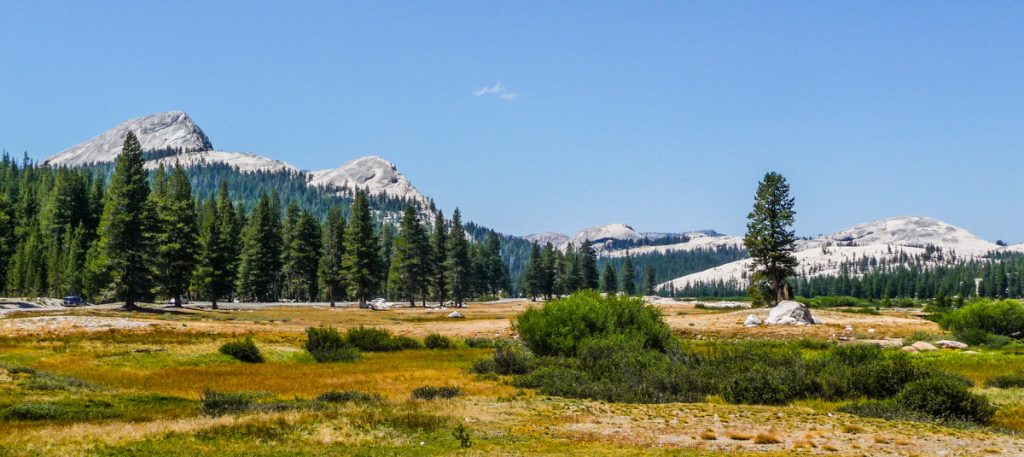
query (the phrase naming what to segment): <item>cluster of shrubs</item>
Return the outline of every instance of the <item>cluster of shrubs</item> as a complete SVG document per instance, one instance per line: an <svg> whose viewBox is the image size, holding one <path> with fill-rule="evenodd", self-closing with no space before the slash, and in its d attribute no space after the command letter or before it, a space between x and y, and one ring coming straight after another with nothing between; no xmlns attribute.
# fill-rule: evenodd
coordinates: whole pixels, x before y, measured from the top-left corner
<svg viewBox="0 0 1024 457"><path fill-rule="evenodd" d="M460 388L451 386L424 386L416 388L412 391L412 397L416 399L428 400L441 399L450 399L461 395L462 393Z"/></svg>
<svg viewBox="0 0 1024 457"><path fill-rule="evenodd" d="M517 375L512 383L520 387L537 388L544 394L619 402L697 402L714 394L731 403L782 405L797 399L818 398L833 400L867 399L888 401L900 409L934 418L986 422L993 411L985 399L970 392L970 382L944 373L915 366L906 353L865 345L832 346L809 354L797 343L746 342L684 343L671 335L656 309L634 299L582 293L524 312L515 323L525 347L509 343L497 346L494 359L476 364L474 371Z"/></svg>
<svg viewBox="0 0 1024 457"><path fill-rule="evenodd" d="M986 387L999 388L1003 389L1012 388L1024 388L1024 375L1020 374L1006 374L1004 375L999 375L989 379L985 383Z"/></svg>
<svg viewBox="0 0 1024 457"><path fill-rule="evenodd" d="M972 345L1004 346L1016 340L1024 338L1024 303L1017 300L1005 300L995 301L983 299L971 302L961 308L950 311L941 316L939 323L945 328L953 332L954 336L959 340Z"/></svg>
<svg viewBox="0 0 1024 457"><path fill-rule="evenodd" d="M270 392L223 392L206 389L201 395L200 400L202 411L207 415L216 416L254 412L274 412L305 408L309 409L316 408L325 404L336 404L355 403L376 405L384 402L379 395L356 391L331 391L323 393L311 401L281 401Z"/></svg>
<svg viewBox="0 0 1024 457"><path fill-rule="evenodd" d="M345 362L358 360L360 351L371 352L389 352L410 349L420 349L425 347L429 349L448 349L456 347L456 342L445 336L435 333L427 335L423 342L407 336L394 335L385 329L364 327L360 327L349 329L343 334L332 328L322 326L307 328L306 333L307 339L305 347L317 362Z"/></svg>

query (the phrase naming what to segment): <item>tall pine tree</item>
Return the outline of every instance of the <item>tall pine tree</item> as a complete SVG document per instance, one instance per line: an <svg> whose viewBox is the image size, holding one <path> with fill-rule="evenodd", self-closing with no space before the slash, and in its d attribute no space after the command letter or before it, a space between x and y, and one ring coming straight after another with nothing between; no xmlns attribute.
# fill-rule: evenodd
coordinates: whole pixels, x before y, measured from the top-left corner
<svg viewBox="0 0 1024 457"><path fill-rule="evenodd" d="M779 173L769 172L759 184L753 208L748 217L747 232L743 242L752 260L751 269L754 273L755 287L757 282L764 280L770 289L774 305L788 298L787 278L795 274L798 262L794 254L796 237L792 227L795 221L794 200L789 194L789 186L785 178Z"/></svg>
<svg viewBox="0 0 1024 457"><path fill-rule="evenodd" d="M451 229L448 236L448 257L446 267L448 275L448 282L451 288L452 297L457 306L462 306L469 292L471 267L470 263L468 242L461 221L461 211L457 208L452 216Z"/></svg>
<svg viewBox="0 0 1024 457"><path fill-rule="evenodd" d="M351 217L346 230L343 263L344 274L348 282L350 297L357 300L361 308L365 308L370 297L378 291L382 275L381 268L382 263L379 254L380 245L374 230L374 225L366 194L361 191L357 191L352 207Z"/></svg>
<svg viewBox="0 0 1024 457"><path fill-rule="evenodd" d="M337 298L344 295L344 278L342 270L342 259L344 254L345 222L340 209L337 205L332 205L328 211L327 218L323 227L323 250L319 265L319 277L331 307L335 307Z"/></svg>
<svg viewBox="0 0 1024 457"><path fill-rule="evenodd" d="M187 292L192 279L198 247L198 237L197 216L192 195L191 183L180 165L176 165L163 185L157 198L157 210L160 227L157 250L159 262L157 270L161 290L174 300L175 306L181 306L183 294Z"/></svg>
<svg viewBox="0 0 1024 457"><path fill-rule="evenodd" d="M117 159L112 177L106 193L106 199L99 225L99 251L95 267L106 273L105 278L110 281L106 286L112 289L115 298L124 301L124 307L128 309L138 308L136 302L148 296L153 286L153 273L152 269L153 247L152 226L153 212L149 198L149 186L140 144L134 133L128 132L122 150Z"/></svg>

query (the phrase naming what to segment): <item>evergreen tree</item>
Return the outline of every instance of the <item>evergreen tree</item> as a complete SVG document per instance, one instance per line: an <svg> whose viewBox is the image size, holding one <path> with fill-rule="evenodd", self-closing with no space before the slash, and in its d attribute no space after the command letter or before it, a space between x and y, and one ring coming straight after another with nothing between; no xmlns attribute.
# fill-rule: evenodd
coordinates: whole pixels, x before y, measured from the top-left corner
<svg viewBox="0 0 1024 457"><path fill-rule="evenodd" d="M157 195L157 212L161 227L158 236L157 250L159 262L157 270L161 290L174 300L175 306L181 306L183 294L187 291L192 279L198 247L198 237L197 216L193 199L191 185L181 166L176 165Z"/></svg>
<svg viewBox="0 0 1024 457"><path fill-rule="evenodd" d="M203 225L200 247L202 253L198 256L199 264L196 274L197 288L210 300L212 309L218 309L217 300L230 294L235 282L238 245L236 215L228 190L226 181L221 181L217 202L210 201Z"/></svg>
<svg viewBox="0 0 1024 457"><path fill-rule="evenodd" d="M127 309L137 308L136 301L146 297L153 286L153 275L151 262L153 250L152 224L153 212L149 199L149 187L140 144L134 134L129 132L117 160L106 194L104 209L99 226L99 248L94 267L106 273L109 283L103 286L112 288L115 298L123 300Z"/></svg>
<svg viewBox="0 0 1024 457"><path fill-rule="evenodd" d="M643 281L644 293L648 295L653 295L657 286L656 271L654 267L650 265L647 265L644 270Z"/></svg>
<svg viewBox="0 0 1024 457"><path fill-rule="evenodd" d="M535 240L531 246L531 253L524 272L523 279L523 288L524 292L531 300L535 300L538 296L543 294L544 270L541 248Z"/></svg>
<svg viewBox="0 0 1024 457"><path fill-rule="evenodd" d="M789 194L789 186L784 177L776 172L769 172L759 184L753 209L748 216L747 232L744 241L752 260L751 269L754 273L755 283L762 280L766 282L772 293L773 304L789 298L786 284L787 278L794 275L798 262L793 253L795 249L795 236L792 226L795 219L794 200Z"/></svg>
<svg viewBox="0 0 1024 457"><path fill-rule="evenodd" d="M366 194L358 190L352 206L352 212L350 220L346 229L343 259L343 271L348 283L350 297L357 300L361 308L365 308L368 300L379 288L382 273L379 252L380 246L376 235L374 231L373 222Z"/></svg>
<svg viewBox="0 0 1024 457"><path fill-rule="evenodd" d="M541 252L541 273L540 284L541 292L547 299L551 299L554 293L555 271L555 250L551 242L547 242Z"/></svg>
<svg viewBox="0 0 1024 457"><path fill-rule="evenodd" d="M624 263L622 268L621 281L622 282L621 291L627 295L630 296L636 295L635 266L634 266L632 256L627 252Z"/></svg>
<svg viewBox="0 0 1024 457"><path fill-rule="evenodd" d="M432 295L438 304L443 304L447 297L448 286L447 285L447 272L446 267L448 235L446 224L443 214L440 210L436 212L430 242L432 248L433 262L431 285L431 289Z"/></svg>
<svg viewBox="0 0 1024 457"><path fill-rule="evenodd" d="M325 291L331 307L335 307L337 298L344 293L345 279L342 272L342 260L344 253L345 221L338 206L334 205L329 209L323 229L323 250L319 266L319 273L320 281Z"/></svg>
<svg viewBox="0 0 1024 457"><path fill-rule="evenodd" d="M281 231L279 204L275 204L273 195L264 194L259 200L249 217L242 234L242 249L238 277L238 289L240 295L257 302L272 302L277 300L278 283L282 266L283 241Z"/></svg>
<svg viewBox="0 0 1024 457"><path fill-rule="evenodd" d="M579 253L571 241L567 247L565 252L566 272L564 282L564 294L571 294L582 289L584 282Z"/></svg>
<svg viewBox="0 0 1024 457"><path fill-rule="evenodd" d="M589 240L584 240L579 252L579 258L582 282L581 287L584 289L590 289L597 290L599 277L598 276L596 253L592 247Z"/></svg>
<svg viewBox="0 0 1024 457"><path fill-rule="evenodd" d="M606 263L600 278L600 290L605 293L610 294L616 294L618 290L618 281L614 270L611 264Z"/></svg>
<svg viewBox="0 0 1024 457"><path fill-rule="evenodd" d="M405 212L401 221L398 235L393 239L391 269L388 276L389 288L396 296L409 301L410 305L414 307L417 296L425 297L428 287L430 252L428 239L423 227L420 223L415 208L409 207Z"/></svg>
<svg viewBox="0 0 1024 457"><path fill-rule="evenodd" d="M321 255L322 236L319 224L309 212L300 210L297 220L292 223L290 240L286 250L284 267L285 275L288 280L285 287L290 297L300 301L312 301L317 298L318 282L318 272Z"/></svg>
<svg viewBox="0 0 1024 457"><path fill-rule="evenodd" d="M448 240L448 258L445 267L448 274L448 283L451 289L452 297L457 306L462 306L467 295L470 282L470 270L469 247L461 220L461 212L457 208L453 214Z"/></svg>

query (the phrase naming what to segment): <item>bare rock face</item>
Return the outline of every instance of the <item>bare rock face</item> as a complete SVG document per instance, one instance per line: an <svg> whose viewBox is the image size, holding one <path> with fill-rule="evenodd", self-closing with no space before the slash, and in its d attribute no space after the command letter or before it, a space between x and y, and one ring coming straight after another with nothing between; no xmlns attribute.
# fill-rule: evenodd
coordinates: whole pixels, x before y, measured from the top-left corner
<svg viewBox="0 0 1024 457"><path fill-rule="evenodd" d="M933 351L938 349L936 346L924 341L919 341L909 346L913 348L917 351Z"/></svg>
<svg viewBox="0 0 1024 457"><path fill-rule="evenodd" d="M934 343L939 347L948 349L952 349L963 350L969 347L967 344L958 341L950 340L941 340Z"/></svg>
<svg viewBox="0 0 1024 457"><path fill-rule="evenodd" d="M808 325L818 323L812 315L808 307L798 302L790 300L786 300L781 302L771 310L768 317L765 322L768 324L785 325Z"/></svg>
<svg viewBox="0 0 1024 457"><path fill-rule="evenodd" d="M345 188L351 191L358 189L364 190L371 195L379 195L386 194L392 197L402 198L426 204L429 200L414 187L397 169L394 164L382 158L374 156L366 156L351 161L335 169L310 172L308 184L313 187L329 189L338 189Z"/></svg>
<svg viewBox="0 0 1024 457"><path fill-rule="evenodd" d="M749 314L744 323L744 327L756 327L762 324L762 320L758 316L754 314Z"/></svg>
<svg viewBox="0 0 1024 457"><path fill-rule="evenodd" d="M92 139L69 148L47 159L46 163L57 166L79 166L92 164L114 162L121 151L128 132L133 132L138 138L143 151L175 149L186 151L204 151L213 149L212 144L207 136L186 113L178 111L157 113L124 122Z"/></svg>

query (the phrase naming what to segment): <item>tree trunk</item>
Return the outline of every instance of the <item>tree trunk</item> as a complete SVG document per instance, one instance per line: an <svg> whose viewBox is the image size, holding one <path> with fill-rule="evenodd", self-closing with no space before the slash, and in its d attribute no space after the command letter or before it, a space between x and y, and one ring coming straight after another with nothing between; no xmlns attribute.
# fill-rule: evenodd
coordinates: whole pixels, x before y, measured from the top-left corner
<svg viewBox="0 0 1024 457"><path fill-rule="evenodd" d="M331 309L332 308L336 307L334 292L334 287L329 285L328 290L328 294L330 305Z"/></svg>
<svg viewBox="0 0 1024 457"><path fill-rule="evenodd" d="M211 309L215 310L219 309L218 306L216 298L212 298L214 299L211 299Z"/></svg>
<svg viewBox="0 0 1024 457"><path fill-rule="evenodd" d="M178 308L182 307L181 299L180 294L176 294L174 297L174 306Z"/></svg>

